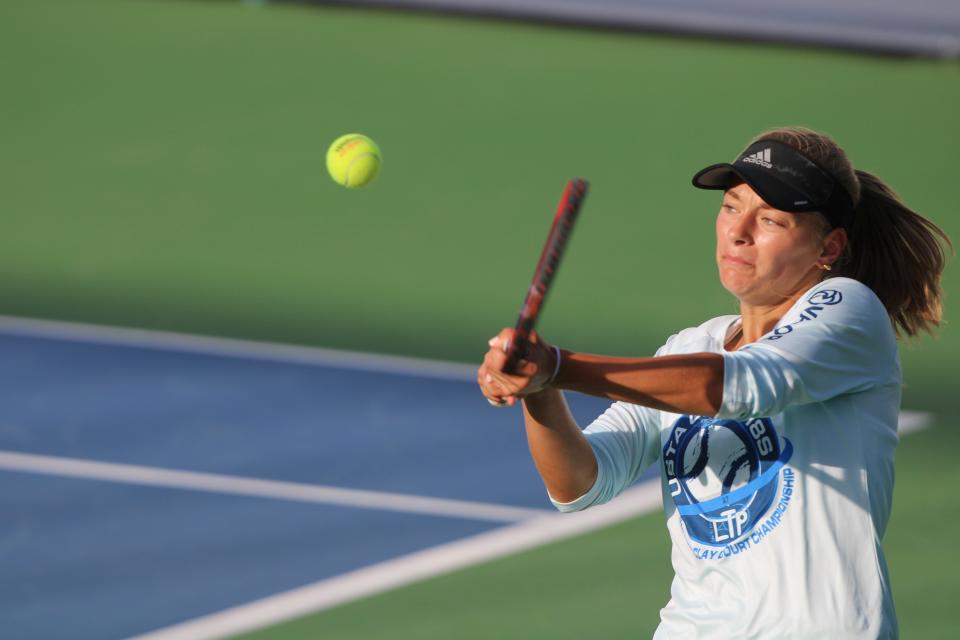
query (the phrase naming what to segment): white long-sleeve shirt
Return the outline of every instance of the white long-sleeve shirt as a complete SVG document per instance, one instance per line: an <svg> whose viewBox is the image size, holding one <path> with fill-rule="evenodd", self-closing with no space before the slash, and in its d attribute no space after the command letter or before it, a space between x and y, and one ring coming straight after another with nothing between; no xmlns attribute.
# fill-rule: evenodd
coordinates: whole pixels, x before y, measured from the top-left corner
<svg viewBox="0 0 960 640"><path fill-rule="evenodd" d="M714 417L679 415L618 401L585 430L600 467L594 487L572 503L554 503L562 511L575 511L608 501L636 480L644 469L659 460L675 578L655 636L656 640L775 638L860 639L897 638L898 632L885 561L880 543L891 509L901 376L895 336L888 314L872 290L848 278L830 278L807 291L768 335L732 353L722 347L739 323L738 316L723 316L672 336L656 355L703 352L724 354L723 404Z"/></svg>

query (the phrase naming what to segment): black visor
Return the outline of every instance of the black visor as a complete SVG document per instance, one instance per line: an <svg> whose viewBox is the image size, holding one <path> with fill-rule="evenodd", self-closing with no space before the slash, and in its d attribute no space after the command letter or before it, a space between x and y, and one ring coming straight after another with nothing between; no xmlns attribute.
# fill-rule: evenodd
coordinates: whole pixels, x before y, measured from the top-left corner
<svg viewBox="0 0 960 640"><path fill-rule="evenodd" d="M732 163L714 164L699 171L693 178L693 185L702 189L727 189L737 183L745 181L769 205L780 210L790 212L820 211L834 227L846 227L853 207L851 199L844 188L825 170L790 146L773 140L761 140L752 144Z"/></svg>

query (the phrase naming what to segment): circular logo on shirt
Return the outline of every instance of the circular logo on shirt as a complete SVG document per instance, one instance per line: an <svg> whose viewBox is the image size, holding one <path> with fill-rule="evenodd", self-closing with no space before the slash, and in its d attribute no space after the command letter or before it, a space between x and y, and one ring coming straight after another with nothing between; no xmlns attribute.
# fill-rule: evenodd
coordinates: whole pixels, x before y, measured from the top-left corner
<svg viewBox="0 0 960 640"><path fill-rule="evenodd" d="M813 305L824 305L829 306L839 304L842 300L842 293L837 290L821 290L810 296L807 301Z"/></svg>
<svg viewBox="0 0 960 640"><path fill-rule="evenodd" d="M777 497L779 471L792 455L792 444L785 438L783 448L771 420L767 418L752 419L744 422L692 416L684 416L677 420L663 449L663 465L673 499L686 531L692 541L713 547L721 547L735 543L749 535L767 514Z"/></svg>

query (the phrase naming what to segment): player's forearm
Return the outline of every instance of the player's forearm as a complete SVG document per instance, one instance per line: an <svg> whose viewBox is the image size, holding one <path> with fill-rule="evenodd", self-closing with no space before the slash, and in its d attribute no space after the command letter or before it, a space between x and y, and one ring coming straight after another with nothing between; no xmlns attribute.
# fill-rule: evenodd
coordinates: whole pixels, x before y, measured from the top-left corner
<svg viewBox="0 0 960 640"><path fill-rule="evenodd" d="M597 476L597 462L592 449L570 412L561 391L551 389L527 396L523 401L524 415L529 448L535 464L551 497L560 502L570 502L584 494L593 486Z"/></svg>
<svg viewBox="0 0 960 640"><path fill-rule="evenodd" d="M675 413L712 416L718 412L722 403L724 368L722 355L713 353L682 354L655 358L616 358L563 351L561 367L553 383L554 388L571 390L590 395L629 402Z"/></svg>

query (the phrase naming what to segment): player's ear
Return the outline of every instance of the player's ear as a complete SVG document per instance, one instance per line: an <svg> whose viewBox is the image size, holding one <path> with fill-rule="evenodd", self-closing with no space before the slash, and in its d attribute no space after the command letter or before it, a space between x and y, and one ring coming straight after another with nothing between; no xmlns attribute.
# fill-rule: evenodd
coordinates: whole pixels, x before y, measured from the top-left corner
<svg viewBox="0 0 960 640"><path fill-rule="evenodd" d="M825 235L823 241L823 248L820 257L820 261L824 264L831 265L841 258L848 241L847 231L842 228L835 228Z"/></svg>

